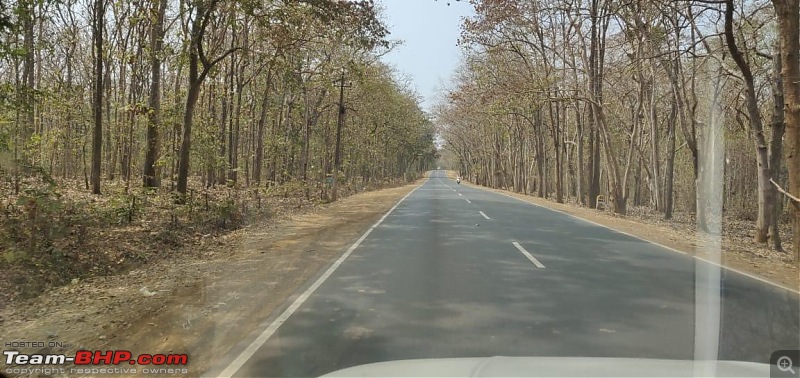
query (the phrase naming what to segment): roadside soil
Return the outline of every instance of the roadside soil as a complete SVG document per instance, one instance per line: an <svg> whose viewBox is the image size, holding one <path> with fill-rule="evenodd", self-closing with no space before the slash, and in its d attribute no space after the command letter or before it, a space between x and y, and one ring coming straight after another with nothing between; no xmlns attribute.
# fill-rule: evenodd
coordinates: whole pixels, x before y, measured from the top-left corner
<svg viewBox="0 0 800 378"><path fill-rule="evenodd" d="M723 235L719 255L706 238L696 230L694 217L690 214L676 213L672 220L664 220L663 215L646 208L630 208L626 217L616 215L609 211L602 211L580 206L576 203L568 203L560 204L546 199L515 192L480 186L462 181L463 184L511 196L533 204L545 207L600 224L604 226L630 234L639 238L654 242L700 258L717 262L723 266L747 273L796 291L800 290L800 275L798 267L800 263L793 261L790 253L777 252L767 247L753 242L754 222L743 221L725 217L723 221ZM791 250L791 236L788 228L781 233L784 247L787 251ZM455 179L456 173L448 171L448 176Z"/></svg>
<svg viewBox="0 0 800 378"><path fill-rule="evenodd" d="M64 343L64 347L18 348L23 353L62 353L73 355L76 350L130 350L134 356L141 353L189 354L188 374L177 375L199 376L209 369L215 360L249 335L300 288L334 260L358 237L401 198L422 181L394 188L356 194L288 218L254 224L219 237L205 239L192 254L146 264L125 274L93 278L51 290L35 298L0 310L0 341L52 341ZM68 374L23 374L27 376L76 376ZM7 371L3 360L0 371Z"/></svg>

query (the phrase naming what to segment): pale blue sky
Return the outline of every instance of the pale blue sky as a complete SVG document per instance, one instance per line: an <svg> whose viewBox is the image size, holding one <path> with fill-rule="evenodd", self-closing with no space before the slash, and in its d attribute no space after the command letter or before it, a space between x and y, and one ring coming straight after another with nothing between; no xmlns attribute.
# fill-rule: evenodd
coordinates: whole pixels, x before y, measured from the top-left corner
<svg viewBox="0 0 800 378"><path fill-rule="evenodd" d="M377 2L384 8L384 17L391 32L390 39L395 40L402 40L403 44L382 58L385 62L395 67L401 75L407 75L423 99L422 105L425 110L430 110L442 82L449 79L460 59L460 50L457 44L460 33L461 17L471 15L473 10L467 1L443 0L381 0Z"/></svg>

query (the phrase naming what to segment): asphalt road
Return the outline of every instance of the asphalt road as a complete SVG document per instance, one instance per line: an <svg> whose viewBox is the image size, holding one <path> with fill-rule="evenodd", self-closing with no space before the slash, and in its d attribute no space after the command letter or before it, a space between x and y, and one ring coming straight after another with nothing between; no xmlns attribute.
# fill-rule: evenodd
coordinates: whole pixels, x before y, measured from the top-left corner
<svg viewBox="0 0 800 378"><path fill-rule="evenodd" d="M769 362L770 353L779 349L800 349L800 306L797 293L724 269L718 281L707 272L719 272L716 266L647 242L569 216L496 193L457 184L439 170L391 211L344 259L303 290L249 340L243 340L212 374L243 376L316 376L347 367L379 361L421 358L513 356L615 357L693 359L696 345L718 345L718 359ZM709 291L719 304L717 313L696 299ZM707 333L720 336L708 341Z"/></svg>

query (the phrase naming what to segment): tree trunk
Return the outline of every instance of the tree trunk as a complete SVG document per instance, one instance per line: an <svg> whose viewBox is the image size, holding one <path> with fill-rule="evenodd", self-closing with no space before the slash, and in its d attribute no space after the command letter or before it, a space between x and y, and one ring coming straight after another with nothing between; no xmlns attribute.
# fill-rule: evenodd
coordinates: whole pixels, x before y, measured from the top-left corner
<svg viewBox="0 0 800 378"><path fill-rule="evenodd" d="M589 173L588 198L589 207L595 209L597 205L597 198L601 190L600 184L601 168L601 163L599 133L594 122L595 121L590 121L589 140L588 173ZM593 110L590 110L590 118L592 118Z"/></svg>
<svg viewBox="0 0 800 378"><path fill-rule="evenodd" d="M221 113L218 144L219 158L219 164L221 164L218 171L217 178L219 185L224 185L227 180L227 168L229 159L228 156L228 144L229 136L225 136L229 129L228 125L229 103L229 94L230 96L229 86L232 79L232 75L225 75L225 79L222 84Z"/></svg>
<svg viewBox="0 0 800 378"><path fill-rule="evenodd" d="M583 113L579 108L578 103L575 104L576 136L576 154L577 160L575 164L577 168L576 171L576 195L578 198L578 203L583 206L587 205L585 190L584 149L584 138Z"/></svg>
<svg viewBox="0 0 800 378"><path fill-rule="evenodd" d="M687 125L684 93L679 78L681 74L681 61L680 54L675 53L673 58L664 65L666 73L669 78L672 92L672 104L668 127L668 141L665 191L664 218L671 219L674 211L674 166L675 154L676 122L680 124L681 129L686 133L687 145L690 144ZM674 32L675 39L677 44L681 34L677 17L674 17L671 21ZM693 156L696 156L696 152L692 151Z"/></svg>
<svg viewBox="0 0 800 378"><path fill-rule="evenodd" d="M268 71L263 94L262 99L260 116L258 121L256 143L255 160L253 166L253 179L257 186L261 183L261 175L263 163L264 139L264 133L269 107L269 95L272 83L272 68L270 67Z"/></svg>
<svg viewBox="0 0 800 378"><path fill-rule="evenodd" d="M143 172L143 187L160 187L160 174L157 167L160 151L160 136L159 129L161 122L161 108L160 103L161 81L161 56L163 48L164 28L164 17L167 5L167 0L154 0L158 2L150 36L151 72L151 83L148 104L149 108L146 135L146 145L145 160Z"/></svg>
<svg viewBox="0 0 800 378"><path fill-rule="evenodd" d="M195 14L192 22L188 64L189 68L188 81L188 89L183 119L183 128L179 156L177 185L176 189L179 194L177 201L179 203L185 203L188 186L188 180L191 145L191 135L192 131L194 110L198 100L202 82L210 68L210 64L204 61L201 62L200 52L204 26L206 14L206 9L202 0L195 2ZM202 62L203 68L202 73L199 69Z"/></svg>
<svg viewBox="0 0 800 378"><path fill-rule="evenodd" d="M35 50L34 36L35 14L35 7L36 1L30 0L25 0L23 4L21 12L22 24L24 39L23 45L24 51L22 82L24 87L23 91L22 102L25 120L22 129L20 145L22 146L22 157L23 161L28 161L31 155L26 148L35 128L35 62L34 56Z"/></svg>
<svg viewBox="0 0 800 378"><path fill-rule="evenodd" d="M72 109L68 109L67 111L65 123L63 169L62 174L62 178L72 177L73 173L73 154L72 135L74 126ZM65 58L66 70L66 86L69 90L67 97L68 102L74 98L72 89L73 83L72 54L75 48L74 43L71 43Z"/></svg>
<svg viewBox="0 0 800 378"><path fill-rule="evenodd" d="M537 196L544 199L546 195L546 185L544 161L545 160L544 145L541 134L541 112L537 108L535 118L535 124L534 137L535 159L537 175L536 186L537 192Z"/></svg>
<svg viewBox="0 0 800 378"><path fill-rule="evenodd" d="M240 81L236 86L236 105L232 120L233 123L230 148L229 153L230 158L229 165L229 179L232 185L236 185L238 181L238 161L239 151L240 129L241 110L243 85L241 83L241 76L238 76L237 80Z"/></svg>
<svg viewBox="0 0 800 378"><path fill-rule="evenodd" d="M800 0L773 0L778 22L782 68L781 77L783 83L786 142L786 161L789 177L788 192L795 196L800 195ZM800 263L800 204L792 202L793 222L793 251L795 261Z"/></svg>
<svg viewBox="0 0 800 378"><path fill-rule="evenodd" d="M560 127L561 109L559 102L553 105L551 101L550 110L550 117L553 136L555 159L555 170L556 178L555 182L556 186L556 203L564 203L563 188L563 149L561 144L562 138ZM553 107L555 107L555 112L553 111Z"/></svg>
<svg viewBox="0 0 800 378"><path fill-rule="evenodd" d="M667 148L666 152L665 173L664 200L663 205L664 215L664 219L671 219L673 214L674 188L674 164L676 152L676 126L678 109L676 100L673 92L673 100L668 120L667 139Z"/></svg>
<svg viewBox="0 0 800 378"><path fill-rule="evenodd" d="M650 87L647 97L649 105L649 118L651 137L650 135L651 145L651 160L653 181L652 185L653 189L653 200L656 211L664 211L664 205L662 199L663 194L661 186L660 145L659 146L660 137L658 127L658 123L656 97L657 95L655 87L655 73L653 72L650 81Z"/></svg>
<svg viewBox="0 0 800 378"><path fill-rule="evenodd" d="M338 110L334 157L334 162L332 176L332 190L331 201L336 201L338 196L338 179L341 161L341 137L345 114L346 109L344 105L344 99L345 77L343 70L340 79L340 92Z"/></svg>
<svg viewBox="0 0 800 378"><path fill-rule="evenodd" d="M591 100L602 105L602 93L605 38L608 23L605 11L608 4L598 1L592 1L589 11L590 23L590 47L588 59L588 90ZM598 108L595 103L589 105L590 137L590 156L589 160L590 168L589 200L590 208L596 208L596 200L600 192L600 169L602 130L598 120L599 116L597 112Z"/></svg>
<svg viewBox="0 0 800 378"><path fill-rule="evenodd" d="M778 183L781 169L782 152L785 129L783 84L781 76L782 66L781 52L777 42L775 45L773 57L773 78L771 87L773 98L773 112L771 122L772 133L770 141L769 152L769 162L772 178ZM770 223L770 229L769 236L772 248L778 251L783 251L781 239L779 230L780 226L780 215L782 212L782 199L773 185L769 185L768 190L770 190L773 203L772 219Z"/></svg>
<svg viewBox="0 0 800 378"><path fill-rule="evenodd" d="M116 127L112 129L112 108L116 114L120 109L114 109L111 105L113 85L111 75L111 71L109 62L105 62L106 66L104 70L104 85L105 95L104 93L106 128L105 126L103 142L105 153L107 176L109 180L113 180L116 176L116 166L119 159L120 150L122 145L122 139L124 134L120 131L123 129L122 122L123 117L114 116L114 123ZM112 131L116 131L116 138L112 135Z"/></svg>
<svg viewBox="0 0 800 378"><path fill-rule="evenodd" d="M92 170L91 172L92 194L101 194L101 177L102 141L103 89L104 78L103 69L103 31L105 10L104 9L104 0L95 0L94 2L93 37L94 35L95 68L94 99L93 103L94 107L94 125L92 143Z"/></svg>
<svg viewBox="0 0 800 378"><path fill-rule="evenodd" d="M756 243L766 243L768 239L768 233L773 217L773 208L774 203L770 180L772 176L768 156L768 147L766 143L754 80L749 64L745 60L735 41L733 27L734 7L733 0L726 0L725 17L725 38L727 47L732 57L742 74L745 86L745 98L751 132L756 149L758 198L758 210L754 238Z"/></svg>
<svg viewBox="0 0 800 378"><path fill-rule="evenodd" d="M185 201L185 196L187 192L191 141L191 132L192 128L194 111L199 95L201 83L197 80L198 76L197 58L195 53L191 55L189 62L189 86L183 120L182 142L180 147L178 176L177 185L177 192L181 195L180 202Z"/></svg>
<svg viewBox="0 0 800 378"><path fill-rule="evenodd" d="M214 154L210 154L207 158L206 178L204 184L207 189L217 184L217 169L218 155ZM217 102L216 93L217 95L216 83L212 82L208 91L207 90L208 97L207 101L208 111L208 116L212 123L217 120ZM224 140L224 135L219 136Z"/></svg>

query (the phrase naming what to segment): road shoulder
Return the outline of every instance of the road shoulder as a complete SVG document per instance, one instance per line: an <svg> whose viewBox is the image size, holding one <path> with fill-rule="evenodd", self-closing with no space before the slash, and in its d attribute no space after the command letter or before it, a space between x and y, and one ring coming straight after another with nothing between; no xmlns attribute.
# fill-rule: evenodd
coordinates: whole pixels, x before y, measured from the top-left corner
<svg viewBox="0 0 800 378"><path fill-rule="evenodd" d="M416 183L400 187L356 194L314 211L285 220L250 226L234 233L190 257L161 261L121 275L95 278L52 290L30 302L1 314L0 332L5 340L53 340L69 344L63 348L23 351L27 352L72 354L77 350L128 350L134 353L186 353L190 356L189 375L202 374L222 355L252 332L300 288L338 257L360 235L410 191L422 183L422 179Z"/></svg>

